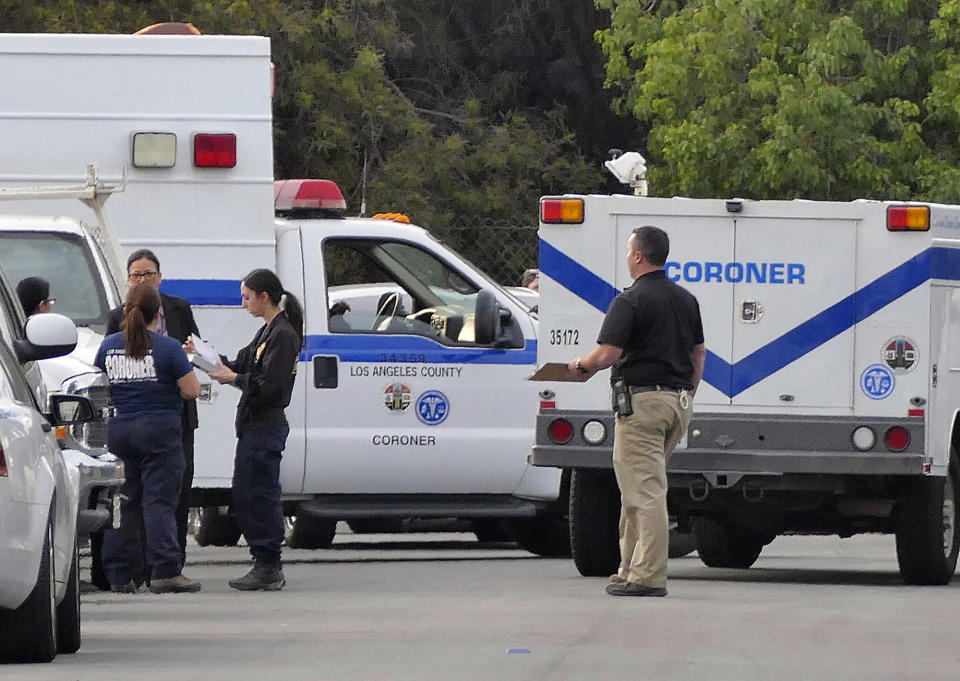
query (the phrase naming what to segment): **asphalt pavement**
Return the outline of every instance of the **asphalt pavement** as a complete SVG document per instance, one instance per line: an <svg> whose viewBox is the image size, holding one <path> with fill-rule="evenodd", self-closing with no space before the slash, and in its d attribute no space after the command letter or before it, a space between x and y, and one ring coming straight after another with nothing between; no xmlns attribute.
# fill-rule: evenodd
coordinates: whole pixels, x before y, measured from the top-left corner
<svg viewBox="0 0 960 681"><path fill-rule="evenodd" d="M954 681L960 677L958 581L947 587L906 587L899 580L892 537L782 537L774 541L750 570L710 569L693 556L671 560L668 598L615 598L604 594L605 579L580 577L570 559L540 559L507 544L477 544L472 534L341 535L331 550L286 550L287 588L277 593L240 593L229 588L226 582L248 568L246 548L191 547L185 574L203 583L200 594L85 594L82 599L83 645L77 655L59 656L51 665L0 666L0 678L21 681L226 681L581 680L805 680L833 679Z"/></svg>

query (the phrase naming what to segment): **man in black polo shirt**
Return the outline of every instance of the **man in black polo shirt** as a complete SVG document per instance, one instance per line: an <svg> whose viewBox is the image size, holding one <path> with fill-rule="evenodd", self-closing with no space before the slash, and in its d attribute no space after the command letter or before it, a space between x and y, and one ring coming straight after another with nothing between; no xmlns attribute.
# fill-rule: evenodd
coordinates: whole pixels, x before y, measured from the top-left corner
<svg viewBox="0 0 960 681"><path fill-rule="evenodd" d="M635 229L627 241L627 265L634 284L616 297L608 309L598 339L598 346L588 356L571 361L567 369L574 374L590 374L617 364L611 374L616 414L613 466L621 493L620 543L622 564L605 590L613 596L666 596L669 525L666 501L667 484L666 463L690 422L692 397L701 379L705 355L702 325L697 298L667 278L663 268L670 249L667 233L657 227L646 226Z"/></svg>

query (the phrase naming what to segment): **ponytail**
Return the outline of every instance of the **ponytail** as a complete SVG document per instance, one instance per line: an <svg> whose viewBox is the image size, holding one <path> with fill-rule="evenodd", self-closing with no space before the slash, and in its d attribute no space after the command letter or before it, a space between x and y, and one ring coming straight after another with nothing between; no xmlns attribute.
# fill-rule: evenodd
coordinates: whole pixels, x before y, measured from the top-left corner
<svg viewBox="0 0 960 681"><path fill-rule="evenodd" d="M304 336L304 319L302 306L295 295L283 289L281 309L296 332L302 344Z"/></svg>
<svg viewBox="0 0 960 681"><path fill-rule="evenodd" d="M160 298L158 292L151 286L145 283L141 283L131 288L128 293L124 307L125 317L121 324L124 335L126 356L135 359L141 359L145 357L150 347L149 324L153 322L160 307Z"/></svg>

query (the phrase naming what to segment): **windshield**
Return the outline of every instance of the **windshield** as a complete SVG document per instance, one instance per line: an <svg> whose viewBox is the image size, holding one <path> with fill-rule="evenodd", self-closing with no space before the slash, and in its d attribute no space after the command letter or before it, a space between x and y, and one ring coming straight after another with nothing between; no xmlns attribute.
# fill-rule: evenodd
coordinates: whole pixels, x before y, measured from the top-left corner
<svg viewBox="0 0 960 681"><path fill-rule="evenodd" d="M427 252L408 244L397 242L384 242L378 247L383 250L405 270L414 277L445 305L457 305L472 309L479 289L464 279L456 272Z"/></svg>
<svg viewBox="0 0 960 681"><path fill-rule="evenodd" d="M70 318L79 326L105 327L109 307L98 269L83 237L75 235L44 232L0 232L0 264L13 286L26 277L34 276L46 279L50 284L50 297L55 299L54 311Z"/></svg>

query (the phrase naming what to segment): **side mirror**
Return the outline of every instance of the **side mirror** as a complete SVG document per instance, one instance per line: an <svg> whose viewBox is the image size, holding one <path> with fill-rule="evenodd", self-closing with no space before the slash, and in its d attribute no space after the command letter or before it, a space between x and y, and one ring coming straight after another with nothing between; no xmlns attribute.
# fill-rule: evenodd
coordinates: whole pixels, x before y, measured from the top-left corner
<svg viewBox="0 0 960 681"><path fill-rule="evenodd" d="M67 394L53 394L49 396L50 413L48 419L54 426L66 426L89 422L97 420L97 411L90 399L84 396Z"/></svg>
<svg viewBox="0 0 960 681"><path fill-rule="evenodd" d="M475 343L479 345L492 345L498 337L500 328L500 312L499 305L493 293L487 289L483 289L478 293L474 320L475 334Z"/></svg>
<svg viewBox="0 0 960 681"><path fill-rule="evenodd" d="M72 320L62 315L53 313L33 314L27 321L25 327L26 339L14 341L14 349L18 360L22 363L66 355L73 351L77 344L78 336L76 328Z"/></svg>

